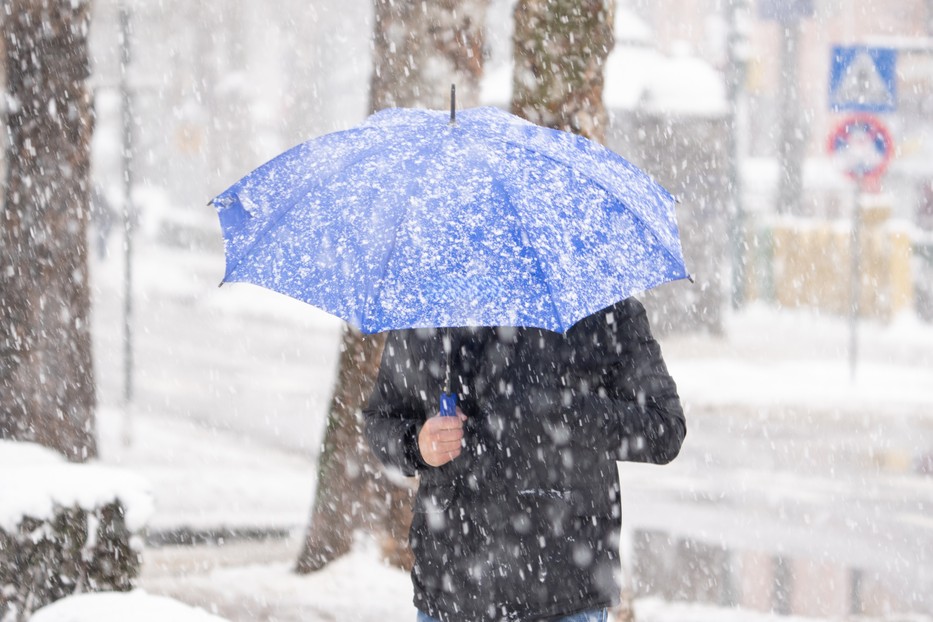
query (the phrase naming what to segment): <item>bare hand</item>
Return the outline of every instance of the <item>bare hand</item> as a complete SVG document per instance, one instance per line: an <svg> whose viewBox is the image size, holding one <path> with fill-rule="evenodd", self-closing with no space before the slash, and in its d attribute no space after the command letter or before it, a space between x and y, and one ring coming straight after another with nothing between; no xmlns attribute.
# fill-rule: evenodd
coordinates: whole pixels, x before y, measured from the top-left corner
<svg viewBox="0 0 933 622"><path fill-rule="evenodd" d="M451 461L460 455L462 449L463 431L463 423L467 417L457 408L457 416L434 416L427 419L418 436L418 447L424 462L433 467L439 467Z"/></svg>

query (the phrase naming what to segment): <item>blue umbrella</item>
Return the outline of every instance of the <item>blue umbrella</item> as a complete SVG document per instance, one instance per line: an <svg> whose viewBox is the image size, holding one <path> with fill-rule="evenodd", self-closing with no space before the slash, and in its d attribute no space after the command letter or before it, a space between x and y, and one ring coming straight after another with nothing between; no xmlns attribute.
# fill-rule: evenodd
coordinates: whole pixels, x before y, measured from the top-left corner
<svg viewBox="0 0 933 622"><path fill-rule="evenodd" d="M367 333L406 328L480 325L538 327L563 333L579 320L630 295L676 279L687 278L671 195L642 171L612 151L583 137L538 126L495 108L467 109L455 115L420 109L388 109L375 114L359 127L314 138L289 150L250 173L214 199L227 249L224 282L251 282L319 307Z"/></svg>

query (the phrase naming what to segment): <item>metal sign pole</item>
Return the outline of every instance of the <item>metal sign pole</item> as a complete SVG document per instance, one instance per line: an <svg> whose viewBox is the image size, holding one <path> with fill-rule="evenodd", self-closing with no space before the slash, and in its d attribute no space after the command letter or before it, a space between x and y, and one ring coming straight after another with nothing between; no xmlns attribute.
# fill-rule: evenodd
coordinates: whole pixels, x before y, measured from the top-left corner
<svg viewBox="0 0 933 622"><path fill-rule="evenodd" d="M893 153L893 142L887 128L880 120L866 113L894 112L897 105L897 74L896 69L897 53L894 49L856 45L838 46L832 46L829 81L829 105L831 112L850 111L860 113L844 120L830 136L829 148L832 153L845 154L851 150L846 173L856 184L851 237L851 272L849 333L849 359L851 380L855 381L858 351L858 323L860 312L861 283L860 266L862 214L862 199L866 184L877 180L883 173Z"/></svg>
<svg viewBox="0 0 933 622"><path fill-rule="evenodd" d="M727 6L728 26L729 30L727 42L728 64L729 69L727 82L730 120L730 130L728 134L729 168L729 179L731 199L731 253L732 275L731 300L733 309L739 309L745 302L746 264L746 249L745 216L742 201L742 182L739 164L741 155L738 134L740 130L740 103L744 73L744 60L739 50L744 42L744 33L740 31L739 18L740 8L738 2L729 2Z"/></svg>
<svg viewBox="0 0 933 622"><path fill-rule="evenodd" d="M860 175L856 180L855 202L853 211L853 215L850 246L851 250L850 301L849 338L849 353L850 377L854 382L856 375L858 348L858 326L860 311L860 295L861 289L860 266L860 256L862 185L862 179Z"/></svg>
<svg viewBox="0 0 933 622"><path fill-rule="evenodd" d="M893 152L893 142L887 129L879 119L866 115L856 115L843 120L830 136L829 149L831 153L847 156L844 162L847 176L855 182L855 192L850 244L851 250L850 298L849 321L849 359L851 379L855 380L858 352L858 323L860 312L861 284L860 264L862 215L862 200L867 183L875 184L885 170Z"/></svg>
<svg viewBox="0 0 933 622"><path fill-rule="evenodd" d="M119 87L121 95L123 147L122 154L123 182L124 268L123 350L124 360L124 392L123 396L124 416L123 443L128 446L132 441L130 410L133 399L133 369L134 365L132 320L133 316L133 277L132 269L134 216L132 206L132 154L133 150L132 111L132 99L127 75L131 58L130 49L130 13L125 3L121 3L120 10L121 54Z"/></svg>

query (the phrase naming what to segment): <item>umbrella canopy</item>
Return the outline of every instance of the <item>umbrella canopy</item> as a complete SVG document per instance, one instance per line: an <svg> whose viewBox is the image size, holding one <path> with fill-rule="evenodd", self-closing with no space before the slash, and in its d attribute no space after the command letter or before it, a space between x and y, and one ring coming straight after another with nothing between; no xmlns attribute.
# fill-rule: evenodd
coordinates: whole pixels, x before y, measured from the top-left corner
<svg viewBox="0 0 933 622"><path fill-rule="evenodd" d="M629 295L686 276L671 195L642 171L605 147L573 134L537 126L493 107L462 110L454 121L444 112L415 109L388 109L373 115L359 127L319 137L294 147L246 176L212 201L218 212L226 248L225 282L248 281L315 305L369 333L402 328L484 325L537 327L562 332L584 317Z"/></svg>

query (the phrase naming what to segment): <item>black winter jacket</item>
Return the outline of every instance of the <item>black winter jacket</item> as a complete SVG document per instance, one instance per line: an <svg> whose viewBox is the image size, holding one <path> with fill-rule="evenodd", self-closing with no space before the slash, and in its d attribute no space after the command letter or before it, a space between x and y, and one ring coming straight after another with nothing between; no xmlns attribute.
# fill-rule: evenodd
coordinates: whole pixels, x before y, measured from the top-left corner
<svg viewBox="0 0 933 622"><path fill-rule="evenodd" d="M493 620L542 620L618 603L618 540L621 510L616 460L667 463L677 455L687 430L680 401L640 302L628 299L580 321L565 334L530 328L452 328L452 389L459 394L459 405L466 415L464 449L459 457L437 469L421 461L416 439L425 418L436 414L445 374L444 329L395 331L388 336L376 386L364 413L369 444L382 461L420 479L409 540L416 560L412 573L415 607L445 622Z"/></svg>

